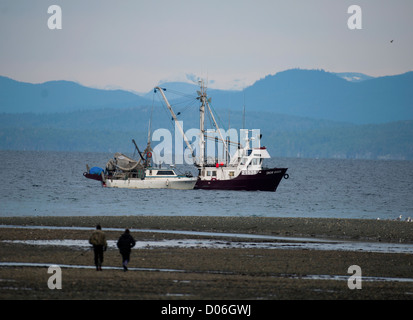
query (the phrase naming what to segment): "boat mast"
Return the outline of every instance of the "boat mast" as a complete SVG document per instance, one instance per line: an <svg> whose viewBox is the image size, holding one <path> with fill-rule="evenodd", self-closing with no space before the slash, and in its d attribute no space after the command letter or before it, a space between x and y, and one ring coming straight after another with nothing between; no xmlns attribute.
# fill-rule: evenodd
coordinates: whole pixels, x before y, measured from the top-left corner
<svg viewBox="0 0 413 320"><path fill-rule="evenodd" d="M216 130L217 130L220 137L221 142L223 143L224 149L229 154L228 147L223 137L220 129L212 111L209 104L211 102L211 98L207 99L206 87L203 80L199 80L201 91L197 91L198 95L198 99L201 101L200 112L200 135L201 133L200 142L200 147L201 159L200 163L204 166L205 152L205 129L204 125L205 121L205 106L207 106L212 119L215 125Z"/></svg>
<svg viewBox="0 0 413 320"><path fill-rule="evenodd" d="M200 136L199 143L200 151L199 160L197 163L194 151L189 142L177 118L164 93L165 89L159 87L155 87L154 91L157 92L158 90L161 94L179 130L182 135L187 146L191 152L193 158L198 167L203 168L206 162L205 159L205 140L206 136L205 131L205 110L207 106L209 112L217 130L225 150L229 154L228 146L225 140L222 135L221 131L216 121L209 104L211 100L207 98L206 87L203 80L199 80L200 87L200 91L197 91L198 96L197 99L201 101L200 110Z"/></svg>
<svg viewBox="0 0 413 320"><path fill-rule="evenodd" d="M201 103L200 108L200 159L199 163L200 167L204 167L205 163L205 113L206 93L206 89L203 80L199 80L200 87L200 91L197 91L198 95L198 99L199 99Z"/></svg>
<svg viewBox="0 0 413 320"><path fill-rule="evenodd" d="M151 134L152 120L154 105L154 97L153 100L150 118L148 126L148 133L147 146L144 152L146 156L145 166L148 167L150 166L152 154L153 149L151 147Z"/></svg>

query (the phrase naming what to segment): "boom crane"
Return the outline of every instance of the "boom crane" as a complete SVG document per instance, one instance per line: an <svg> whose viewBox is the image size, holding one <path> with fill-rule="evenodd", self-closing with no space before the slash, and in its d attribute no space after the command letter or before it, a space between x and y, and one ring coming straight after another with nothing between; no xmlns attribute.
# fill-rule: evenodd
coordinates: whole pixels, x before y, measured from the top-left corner
<svg viewBox="0 0 413 320"><path fill-rule="evenodd" d="M196 164L196 159L194 151L189 142L177 118L165 95L163 91L167 89L164 89L159 87L155 87L154 91L155 93L158 91L160 92L167 106L167 107L171 114L180 132L181 133L186 144L191 153L191 154L194 159Z"/></svg>

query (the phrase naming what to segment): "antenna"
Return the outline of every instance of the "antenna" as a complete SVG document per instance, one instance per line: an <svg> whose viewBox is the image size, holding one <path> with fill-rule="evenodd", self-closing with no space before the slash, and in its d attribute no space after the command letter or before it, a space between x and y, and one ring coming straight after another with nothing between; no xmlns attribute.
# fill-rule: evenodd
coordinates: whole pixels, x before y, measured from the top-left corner
<svg viewBox="0 0 413 320"><path fill-rule="evenodd" d="M245 89L244 91L244 99L243 112L243 116L242 121L243 121L242 125L242 129L245 129Z"/></svg>
<svg viewBox="0 0 413 320"><path fill-rule="evenodd" d="M229 137L227 133L226 142L228 147L226 150L225 147L224 143L223 145L223 155L225 155L225 160L226 166L229 163ZM228 109L228 131L226 131L230 134L231 123L230 114L230 109Z"/></svg>
<svg viewBox="0 0 413 320"><path fill-rule="evenodd" d="M151 138L151 134L152 118L153 114L154 104L155 91L154 90L153 98L152 107L151 109L150 118L148 126L148 145L150 142Z"/></svg>

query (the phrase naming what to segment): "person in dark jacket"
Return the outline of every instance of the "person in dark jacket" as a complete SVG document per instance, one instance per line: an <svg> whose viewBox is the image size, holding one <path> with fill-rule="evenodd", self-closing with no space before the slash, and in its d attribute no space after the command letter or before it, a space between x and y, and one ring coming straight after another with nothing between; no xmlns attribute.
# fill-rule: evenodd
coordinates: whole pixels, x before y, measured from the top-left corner
<svg viewBox="0 0 413 320"><path fill-rule="evenodd" d="M127 265L130 260L130 256L131 248L135 247L135 242L134 238L130 235L130 233L129 229L126 229L124 233L122 234L118 240L117 245L119 249L122 256L122 263L124 271L127 271Z"/></svg>

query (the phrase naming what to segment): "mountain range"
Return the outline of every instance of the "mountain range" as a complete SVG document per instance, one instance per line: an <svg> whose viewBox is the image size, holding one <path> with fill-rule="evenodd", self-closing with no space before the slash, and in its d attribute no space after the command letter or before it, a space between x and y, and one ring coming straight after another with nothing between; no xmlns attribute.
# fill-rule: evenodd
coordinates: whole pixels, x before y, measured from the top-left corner
<svg viewBox="0 0 413 320"><path fill-rule="evenodd" d="M294 69L267 76L240 92L216 94L213 98L214 104L222 105L229 99L233 105L242 105L245 95L245 103L250 109L275 112L281 114L361 124L384 123L392 121L413 120L413 71L400 75L375 78L357 82L346 80L335 74L319 70L304 70Z"/></svg>
<svg viewBox="0 0 413 320"><path fill-rule="evenodd" d="M219 109L226 108L240 110L244 104L248 110L273 112L281 114L361 124L385 123L392 121L413 120L413 72L409 72L399 75L373 78L362 74L348 73L335 74L321 70L311 70L291 69L273 75L269 75L241 91L209 90L209 96L212 97L213 106ZM52 81L39 84L32 84L20 82L4 77L0 77L0 112L9 113L50 113L111 108L139 107L152 105L152 91L142 96L127 91L117 90L102 90L85 87L74 82L64 81ZM196 84L182 83L163 83L164 87L185 93L195 95L198 88Z"/></svg>
<svg viewBox="0 0 413 320"><path fill-rule="evenodd" d="M263 141L273 156L357 158L376 159L413 159L413 71L399 75L374 78L360 73L332 73L321 70L291 69L263 78L241 91L208 89L208 94L212 99L212 105L219 115L223 127L242 128L242 108L246 107L246 128L259 128L264 135ZM155 108L159 108L159 100L153 100L153 91L141 95L123 90L103 90L86 87L71 81L51 81L40 84L26 83L0 76L0 149L37 150L120 151L126 148L130 149L130 139L134 138L140 145L146 142L149 119L152 113L152 106L155 101ZM162 83L167 90L167 95L175 109L181 112L180 119L185 121L186 129L198 126L198 105L195 99L198 86L193 83L175 83ZM163 108L163 112L154 111L153 128L174 128L168 111ZM194 103L181 105L177 92L192 96Z"/></svg>
<svg viewBox="0 0 413 320"><path fill-rule="evenodd" d="M86 87L74 82L68 81L51 81L39 84L34 84L21 82L5 77L0 77L0 112L11 113L22 113L26 112L33 113L45 113L68 112L78 110L86 110L106 108L119 108L135 106L143 104L148 101L133 93L121 90L103 90Z"/></svg>

